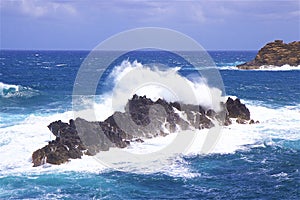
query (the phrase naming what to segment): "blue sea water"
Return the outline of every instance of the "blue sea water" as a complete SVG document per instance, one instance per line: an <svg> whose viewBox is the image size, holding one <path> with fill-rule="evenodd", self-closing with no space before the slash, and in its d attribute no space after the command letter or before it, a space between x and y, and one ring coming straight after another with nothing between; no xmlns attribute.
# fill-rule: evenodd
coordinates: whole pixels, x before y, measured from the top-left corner
<svg viewBox="0 0 300 200"><path fill-rule="evenodd" d="M85 51L9 51L1 50L0 55L0 155L1 159L0 168L0 199L300 199L300 70L293 68L286 70L252 70L248 71L234 69L236 65L253 59L257 52L253 51L213 51L209 52L221 74L227 95L238 97L249 106L252 117L261 123L254 125L242 125L234 124L224 129L224 139L220 141L219 149L207 155L196 154L181 156L173 160L172 164L168 170L157 171L152 173L121 172L113 169L106 169L98 168L90 158L84 158L80 160L73 160L69 163L58 166L49 165L33 168L30 158L33 151L46 145L49 140L54 139L46 126L53 121L60 119L67 120L72 117L72 92L77 73L80 66L89 52ZM188 63L167 52L157 52L146 51L129 53L118 59L110 66L104 74L107 79L114 68L124 60L132 63L136 60L141 64L154 63L161 63L169 67L180 67L179 74L186 77L195 71ZM97 94L101 95L112 89L112 85L101 79ZM103 108L100 101L99 107Z"/></svg>

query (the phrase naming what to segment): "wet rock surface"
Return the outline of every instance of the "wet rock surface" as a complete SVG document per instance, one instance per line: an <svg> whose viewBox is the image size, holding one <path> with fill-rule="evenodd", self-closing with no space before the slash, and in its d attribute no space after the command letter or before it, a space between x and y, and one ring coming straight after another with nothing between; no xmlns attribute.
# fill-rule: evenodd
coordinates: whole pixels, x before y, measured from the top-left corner
<svg viewBox="0 0 300 200"><path fill-rule="evenodd" d="M81 158L82 154L90 155L94 155L102 151L108 151L111 147L124 148L128 146L132 142L138 142L143 143L145 138L151 138L159 136L165 136L178 130L201 129L208 129L214 127L216 122L220 125L231 125L230 117L243 120L243 122L250 119L250 113L244 104L241 103L239 99L234 100L229 97L226 103L222 103L223 110L218 112L211 109L207 109L201 106L197 105L184 104L176 102L170 103L162 99L158 99L157 101L153 101L145 96L140 96L134 95L128 102L125 108L125 112L116 112L105 120L100 122L90 122L80 118L72 119L67 123L60 121L55 121L48 125L49 130L56 136L55 140L51 141L44 147L33 152L32 157L33 166L39 166L46 163L55 164L61 164L67 162L71 159Z"/></svg>
<svg viewBox="0 0 300 200"><path fill-rule="evenodd" d="M226 107L228 112L228 116L231 118L237 118L241 120L250 120L250 113L249 109L244 105L246 104L242 104L238 98L234 100L233 99L229 97L226 102Z"/></svg>

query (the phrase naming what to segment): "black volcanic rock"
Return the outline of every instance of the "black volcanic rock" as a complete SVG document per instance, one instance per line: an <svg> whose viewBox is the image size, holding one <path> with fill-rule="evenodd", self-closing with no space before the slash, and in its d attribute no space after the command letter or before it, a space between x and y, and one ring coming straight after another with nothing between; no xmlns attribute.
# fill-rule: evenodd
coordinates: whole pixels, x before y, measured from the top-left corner
<svg viewBox="0 0 300 200"><path fill-rule="evenodd" d="M228 112L228 116L231 118L238 118L238 121L242 122L244 120L250 120L250 113L249 109L244 105L246 104L242 104L238 98L234 100L230 97L227 99L226 106Z"/></svg>
<svg viewBox="0 0 300 200"><path fill-rule="evenodd" d="M267 44L262 48L259 51L254 60L248 62L237 66L240 69L257 69L261 66L265 65L268 66L281 66L287 64L291 66L296 66L300 65L300 41L296 41L286 44L281 40L276 40L273 42L271 42Z"/></svg>
<svg viewBox="0 0 300 200"><path fill-rule="evenodd" d="M229 117L240 118L244 120L250 119L250 115L249 111L244 104L241 104L239 100L228 99L226 104L222 103L223 110L219 112L210 109L206 109L198 105L183 104L178 102L169 103L161 98L154 102L148 98L135 95L130 99L125 107L125 112L116 112L105 120L100 122L90 122L80 118L65 123L59 120L51 123L48 127L51 132L56 136L55 140L51 141L44 147L33 152L32 157L33 166L39 166L45 163L58 164L64 163L72 159L81 158L82 154L94 155L102 151L107 151L112 147L123 148L127 146L132 142L143 142L145 138L150 138L160 136L165 136L176 131L179 127L182 130L211 128L216 125L212 121L216 121L221 125L228 125L232 123ZM181 117L184 113L185 117Z"/></svg>
<svg viewBox="0 0 300 200"><path fill-rule="evenodd" d="M74 127L74 121L70 120L70 124L64 123L59 120L51 123L48 127L52 133L56 136L55 140L49 142L49 144L42 148L37 150L32 154L32 158L34 166L38 166L44 164L44 163L59 164L66 162L71 158L73 159L77 158L81 158L83 154L82 152L86 149L82 143L78 134L77 135L76 127Z"/></svg>

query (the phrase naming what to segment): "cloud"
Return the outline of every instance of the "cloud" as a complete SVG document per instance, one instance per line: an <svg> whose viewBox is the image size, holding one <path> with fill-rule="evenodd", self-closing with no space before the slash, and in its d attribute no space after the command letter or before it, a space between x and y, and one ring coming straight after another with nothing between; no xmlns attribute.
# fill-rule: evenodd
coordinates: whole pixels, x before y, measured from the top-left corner
<svg viewBox="0 0 300 200"><path fill-rule="evenodd" d="M249 49L255 49L263 41L275 38L280 38L291 41L299 38L300 4L300 0L214 0L210 1L204 0L175 0L173 1L159 0L67 0L0 0L1 28L1 34L7 38L5 44L10 44L17 38L23 38L26 32L30 36L30 30L34 33L38 30L44 36L59 39L64 35L69 40L61 40L61 45L65 44L73 47L76 44L81 47L83 43L82 38L84 36L89 48L100 39L104 39L113 34L132 28L148 26L154 26L174 29L182 32L202 42L204 46L211 48L221 48L220 43L224 44L222 48L233 48L237 49L245 46L245 41L251 41L254 37L257 38L253 44L247 43ZM236 41L237 46L232 46L232 41ZM39 46L42 42L36 41ZM20 31L15 31L17 26ZM33 42L35 38L30 38Z"/></svg>
<svg viewBox="0 0 300 200"><path fill-rule="evenodd" d="M299 16L299 9L300 3L296 0L290 0L286 1L282 0L247 0L243 1L231 0L224 1L220 0L206 1L202 0L196 1L191 0L189 1L165 1L161 0L159 1L131 0L115 1L114 0L103 3L102 1L93 4L93 7L98 7L98 9L106 9L102 12L109 12L137 22L164 22L196 24L213 23L221 23L229 19L234 20L254 18L264 20L274 21L274 19L281 20L289 19ZM92 0L88 0L80 3L92 4Z"/></svg>
<svg viewBox="0 0 300 200"><path fill-rule="evenodd" d="M248 0L244 1L229 0L225 1L218 0L208 1L198 0L200 1L172 1L154 0L150 1L140 0L126 0L118 1L114 0L106 1L102 1L84 0L86 1L74 0L63 1L55 0L22 0L18 1L12 0L1 1L1 9L8 7L15 12L19 12L24 15L37 18L48 16L60 16L64 15L71 16L87 16L96 19L105 16L112 16L133 22L146 23L161 23L165 24L169 22L174 24L178 23L199 24L220 22L221 23L229 19L234 19L254 17L261 20L287 19L299 17L299 1L268 1L256 0L252 1Z"/></svg>
<svg viewBox="0 0 300 200"><path fill-rule="evenodd" d="M49 16L62 15L69 15L74 16L77 12L77 10L70 3L62 1L47 0L41 1L43 0L22 0L18 1L12 0L7 0L5 1L1 1L1 10L4 10L9 11L12 13L18 14L19 13L23 15L37 18Z"/></svg>
<svg viewBox="0 0 300 200"><path fill-rule="evenodd" d="M242 1L230 1L218 1L219 6L223 7L227 14L227 16L233 17L244 18L259 20L273 21L277 20L296 19L298 19L294 17L299 16L300 1L294 0L286 0L288 1L280 0L268 0L262 1L264 0ZM208 10L214 10L213 7Z"/></svg>
<svg viewBox="0 0 300 200"><path fill-rule="evenodd" d="M132 20L136 22L155 22L176 22L176 20L192 21L200 22L204 22L206 19L202 10L201 5L195 1L190 1L186 2L180 1L159 1L129 0L117 1L111 0L113 1L107 1L104 3L101 1L95 3L92 9L95 10L97 9L103 12L108 12L111 14L116 14L116 16L123 16L128 19ZM92 2L89 0L84 3Z"/></svg>

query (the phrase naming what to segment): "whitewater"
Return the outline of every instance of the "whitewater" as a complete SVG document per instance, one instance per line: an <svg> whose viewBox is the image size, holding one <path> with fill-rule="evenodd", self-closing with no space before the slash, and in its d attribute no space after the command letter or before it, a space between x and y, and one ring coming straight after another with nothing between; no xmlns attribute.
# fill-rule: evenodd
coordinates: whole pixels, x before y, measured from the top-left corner
<svg viewBox="0 0 300 200"><path fill-rule="evenodd" d="M91 156L85 156L81 159L73 159L63 165L52 165L48 164L38 167L32 167L31 155L36 150L42 147L55 138L47 127L52 122L58 120L65 122L78 116L90 116L89 97L81 98L82 110L72 111L72 90L77 71L88 52L17 52L3 51L1 57L2 67L0 73L0 180L1 187L0 198L50 199L71 198L107 198L111 199L126 198L145 198L150 195L155 198L229 198L236 194L236 199L248 196L258 199L264 195L294 199L298 199L299 171L300 133L299 70L291 67L283 70L232 70L226 66L252 59L256 52L210 52L223 78L226 94L222 97L221 92L208 86L206 81L189 76L193 69L167 53L149 55L144 52L137 52L125 56L107 76L109 83L116 83L137 69L146 77L155 77L161 84L148 84L141 87L136 87L143 78L139 77L125 88L123 84L116 87L116 93L111 93L113 86L109 84L106 89L97 91L92 107L97 120L104 120L116 110L122 111L127 100L135 93L149 97L154 100L162 97L170 101L177 100L186 95L184 90L170 90L162 86L166 79L180 80L194 91L207 91L199 98L185 98L185 102L203 104L207 107L216 108L211 96L213 94L220 98L238 97L250 109L251 119L257 120L261 123L248 125L238 124L233 120L233 125L222 127L216 144L208 154L201 154L203 143L208 133L208 129L198 130L192 145L185 152L162 161L161 168L141 171L127 170L120 172L113 169ZM175 133L150 139L145 139L143 143L133 143L124 150L136 154L145 155L162 149L184 132L179 130ZM150 66L146 63L163 62L171 69L161 71ZM118 95L120 101L113 101L114 95ZM25 70L31 70L29 74L21 73ZM15 55L15 59L8 59L11 55ZM160 188L165 188L163 193ZM179 192L174 194L174 189Z"/></svg>
<svg viewBox="0 0 300 200"><path fill-rule="evenodd" d="M31 114L27 116L17 124L8 126L1 127L0 156L7 159L0 163L0 168L3 174L26 173L32 173L76 171L83 171L97 173L108 168L90 156L85 156L80 160L72 160L65 164L58 166L47 164L41 167L33 168L31 161L31 155L33 151L43 146L56 137L46 128L50 123L57 120L67 121L75 116L84 118L89 120L89 110L83 110L75 112L69 111L63 113L45 114ZM249 108L253 119L261 121L259 124L245 125L237 124L234 120L232 125L222 128L220 136L216 145L210 153L228 154L243 149L271 144L276 140L288 140L295 141L300 140L300 136L297 130L300 130L300 109L299 105L293 107L289 106L275 109L271 109L260 105L253 101L243 101ZM131 80L133 85L127 84L123 84L121 88L117 88L115 94L122 101L112 109L112 94L106 94L96 97L98 103L94 102L95 113L102 113L97 115L97 121L103 120L110 116L115 111L123 111L127 100L135 93L141 96L145 95L155 101L159 98L165 99L170 102L178 101L179 99L168 92L168 89L161 87L157 84L144 87L134 90L135 85L140 85L145 80L137 79L132 80L135 76L131 76L124 82ZM165 84L171 81L178 84L178 80L193 86L194 92L207 91L205 95L197 98L197 102L190 102L191 98L180 99L185 103L204 105L209 108L213 108L210 93L208 86L200 82L194 83L180 76L177 72L179 69L161 72L157 70L152 70L135 61L132 63L123 60L122 64L115 69L110 76L116 83L133 70L137 70L141 77L150 77ZM159 137L151 139L146 139L144 143L134 143L125 150L134 154L145 154L157 151L167 146L179 134L188 134L184 133L177 133L171 134L165 137ZM193 130L198 133L192 144L182 156L197 155L201 153L201 148L209 130L203 130ZM5 98L19 98L20 90L24 91L25 95L30 95L27 91L33 90L26 87L1 83L2 91L9 91L1 95ZM184 171L180 172L176 167L166 170L166 173L177 174L171 170L176 170L179 176L190 176ZM176 91L174 93L180 96L186 97L186 93L181 94ZM285 127L289 127L292 131L286 132ZM181 90L178 92L185 92Z"/></svg>

